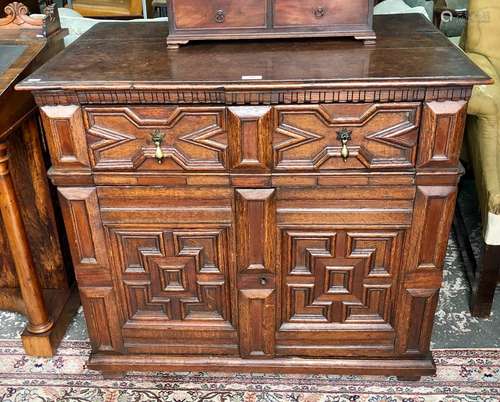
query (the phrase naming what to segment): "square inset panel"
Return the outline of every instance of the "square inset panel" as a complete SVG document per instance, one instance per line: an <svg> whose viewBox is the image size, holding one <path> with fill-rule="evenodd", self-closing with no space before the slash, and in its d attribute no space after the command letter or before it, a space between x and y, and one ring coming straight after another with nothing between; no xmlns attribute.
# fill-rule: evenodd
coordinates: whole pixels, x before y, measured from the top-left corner
<svg viewBox="0 0 500 402"><path fill-rule="evenodd" d="M182 297L192 297L196 296L196 272L195 259L192 257L152 257L148 259L149 271L151 275L152 291L153 298L163 298L171 296Z"/></svg>
<svg viewBox="0 0 500 402"><path fill-rule="evenodd" d="M200 234L180 232L173 233L175 248L176 246L176 254L180 256L194 256L197 260L198 273L222 273L221 266L221 261L219 261L219 257L222 253L220 247L220 232L209 233L201 235Z"/></svg>
<svg viewBox="0 0 500 402"><path fill-rule="evenodd" d="M325 286L324 293L329 294L350 294L352 291L352 281L354 266L350 267L342 266L344 267L329 266L325 266L325 280L324 282Z"/></svg>
<svg viewBox="0 0 500 402"><path fill-rule="evenodd" d="M154 234L141 234L131 234L122 236L123 248L123 267L126 273L146 273L144 266L143 259L144 255L161 255L162 253L161 249L162 237L162 233Z"/></svg>
<svg viewBox="0 0 500 402"><path fill-rule="evenodd" d="M176 268L170 267L166 268L160 267L160 272L161 284L163 291L168 292L180 292L185 291L185 279L184 270L180 267Z"/></svg>

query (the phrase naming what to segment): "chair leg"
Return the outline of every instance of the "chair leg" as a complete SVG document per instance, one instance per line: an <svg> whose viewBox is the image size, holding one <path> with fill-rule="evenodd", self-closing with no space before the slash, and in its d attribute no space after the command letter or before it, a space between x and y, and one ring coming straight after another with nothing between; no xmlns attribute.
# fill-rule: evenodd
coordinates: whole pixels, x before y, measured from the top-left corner
<svg viewBox="0 0 500 402"><path fill-rule="evenodd" d="M486 318L490 316L495 292L499 277L500 277L500 246L496 246L486 245L482 264L473 285L471 303L471 314L476 317Z"/></svg>

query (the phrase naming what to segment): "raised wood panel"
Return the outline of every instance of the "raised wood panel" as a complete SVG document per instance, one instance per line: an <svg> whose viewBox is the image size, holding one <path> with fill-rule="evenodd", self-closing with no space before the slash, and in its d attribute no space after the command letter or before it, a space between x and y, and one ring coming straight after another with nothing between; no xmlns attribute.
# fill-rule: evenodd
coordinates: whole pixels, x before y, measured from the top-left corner
<svg viewBox="0 0 500 402"><path fill-rule="evenodd" d="M361 104L345 105L341 104L308 106L277 106L273 134L274 167L278 170L307 170L386 168L410 168L415 165L420 109L417 103L402 103L400 104ZM342 144L338 137L342 129L351 133L351 139L347 142L350 156L344 161L341 155Z"/></svg>
<svg viewBox="0 0 500 402"><path fill-rule="evenodd" d="M307 325L293 325L297 323L307 324L324 323L323 330L339 328L328 324L368 324L388 323L390 309L393 297L391 291L399 270L401 257L402 231L365 231L328 230L307 228L297 230L282 230L282 251L283 312L281 329L307 329Z"/></svg>
<svg viewBox="0 0 500 402"><path fill-rule="evenodd" d="M225 130L225 109L218 107L149 107L135 106L133 107L111 107L85 108L88 141L92 167L98 170L197 170L208 171L225 169L227 156L227 134ZM162 132L164 137L161 143L161 148L164 158L160 164L155 157L156 147L151 136L156 129Z"/></svg>
<svg viewBox="0 0 500 402"><path fill-rule="evenodd" d="M415 202L415 209L409 243L411 250L407 255L406 269L410 272L421 272L437 270L441 272L443 265L447 246L448 238L452 222L457 190L455 186L418 186Z"/></svg>
<svg viewBox="0 0 500 402"><path fill-rule="evenodd" d="M90 337L93 350L97 351L112 352L123 352L123 341L120 335L120 324L116 301L113 288L109 287L90 287L80 286L79 290L81 298L81 302L84 309L85 318Z"/></svg>
<svg viewBox="0 0 500 402"><path fill-rule="evenodd" d="M57 168L74 169L88 169L89 165L89 160L87 152L87 146L81 108L77 105L68 105L66 106L44 106L40 108L42 119L47 136L46 136L49 148L53 166Z"/></svg>
<svg viewBox="0 0 500 402"><path fill-rule="evenodd" d="M253 170L260 171L269 169L271 152L270 138L271 108L267 106L244 106L242 107L232 107L228 108L228 127L230 142L230 152L231 168L235 170Z"/></svg>
<svg viewBox="0 0 500 402"><path fill-rule="evenodd" d="M395 354L395 344L397 336L395 314L399 292L399 281L403 271L403 245L407 238L412 216L415 191L414 186L340 186L328 188L278 188L277 193L277 223L281 239L280 280L278 291L279 322L276 343L276 354L284 356L306 356L317 357L378 355L389 356Z"/></svg>
<svg viewBox="0 0 500 402"><path fill-rule="evenodd" d="M234 296L231 292L233 274L229 259L229 235L228 228L205 227L195 226L177 228L166 224L145 224L139 225L106 225L107 231L114 258L114 276L119 294L124 324L121 330L127 347L137 352L150 353L155 351L167 354L181 353L186 354L236 354L238 345L233 307Z"/></svg>
<svg viewBox="0 0 500 402"><path fill-rule="evenodd" d="M276 193L275 189L236 189L236 259L237 263L239 296L238 303L238 311L240 327L240 353L242 357L272 357L274 353L276 299L275 294L276 212L274 200Z"/></svg>
<svg viewBox="0 0 500 402"><path fill-rule="evenodd" d="M413 203L416 189L412 186L396 186L392 187L378 186L354 186L348 187L338 186L340 187L320 188L277 188L277 219L278 225L312 225L316 224L329 225L394 225L400 227L409 227L412 221Z"/></svg>
<svg viewBox="0 0 500 402"><path fill-rule="evenodd" d="M439 293L439 289L427 288L413 289L415 288L409 288L404 290L401 300L400 311L400 328L398 329L399 337L397 345L398 353L419 354L424 354L429 352L434 316L437 305Z"/></svg>
<svg viewBox="0 0 500 402"><path fill-rule="evenodd" d="M159 325L174 322L185 322L190 321L214 325L230 325L229 267L227 253L228 247L227 230L195 228L189 229L174 229L167 226L147 227L140 229L132 229L118 225L106 226L109 233L111 245L115 256L115 276L121 285L128 322L138 321L149 322Z"/></svg>
<svg viewBox="0 0 500 402"><path fill-rule="evenodd" d="M281 294L279 304L281 311L280 323L277 336L277 352L289 356L298 353L317 357L366 352L367 345L377 345L382 353L392 353L395 337L394 323L392 313L397 294L397 281L400 270L404 230L372 229L343 229L323 226L319 227L281 228ZM350 337L344 337L345 331L349 331Z"/></svg>
<svg viewBox="0 0 500 402"><path fill-rule="evenodd" d="M275 189L236 189L236 223L237 233L236 235L238 247L237 260L237 267L240 274L249 274L274 273L275 251L275 206L274 201L275 193Z"/></svg>
<svg viewBox="0 0 500 402"><path fill-rule="evenodd" d="M247 358L269 358L274 356L275 332L275 320L276 298L274 289L244 289L239 291L239 318L240 356Z"/></svg>
<svg viewBox="0 0 500 402"><path fill-rule="evenodd" d="M106 243L112 262L114 285L123 322L120 332L123 336L125 347L133 353L198 354L234 355L238 353L236 293L231 291L236 281L232 251L233 190L222 187L133 187L111 186L98 188L98 195L106 238Z"/></svg>
<svg viewBox="0 0 500 402"><path fill-rule="evenodd" d="M422 120L422 126L419 147L419 151L418 168L454 168L458 167L458 161L463 138L467 109L467 101L445 101L443 102L428 102L424 104Z"/></svg>
<svg viewBox="0 0 500 402"><path fill-rule="evenodd" d="M96 189L92 187L72 188L62 187L58 189L61 206L67 234L70 245L73 263L78 281L81 286L94 285L102 285L111 283L111 276L108 267L108 260L103 229L99 211L99 204Z"/></svg>
<svg viewBox="0 0 500 402"><path fill-rule="evenodd" d="M126 223L131 224L154 223L167 223L181 227L185 224L205 224L231 225L234 220L232 205L234 196L234 190L228 187L213 186L207 187L194 186L190 187L174 186L104 186L98 188L98 193L102 219L106 223Z"/></svg>

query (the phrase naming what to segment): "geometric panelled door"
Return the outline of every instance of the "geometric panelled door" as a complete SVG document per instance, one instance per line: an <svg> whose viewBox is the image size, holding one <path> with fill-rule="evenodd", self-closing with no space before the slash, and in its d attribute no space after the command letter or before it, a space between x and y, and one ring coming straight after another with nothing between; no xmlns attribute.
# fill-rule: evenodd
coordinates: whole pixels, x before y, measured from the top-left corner
<svg viewBox="0 0 500 402"><path fill-rule="evenodd" d="M120 265L124 270L119 274L124 289L128 307L128 319L135 320L183 321L187 320L216 321L226 321L229 316L229 306L226 302L227 284L225 278L226 263L224 251L226 247L225 230L175 230L153 231L148 227L148 231L141 232L119 229L111 229L121 261Z"/></svg>
<svg viewBox="0 0 500 402"><path fill-rule="evenodd" d="M398 252L401 240L401 233L397 231L329 231L323 230L309 231L285 231L283 242L285 256L290 256L290 260L285 259L283 269L285 306L283 319L284 323L325 323L326 330L329 323L387 323L394 277L393 266L398 263Z"/></svg>

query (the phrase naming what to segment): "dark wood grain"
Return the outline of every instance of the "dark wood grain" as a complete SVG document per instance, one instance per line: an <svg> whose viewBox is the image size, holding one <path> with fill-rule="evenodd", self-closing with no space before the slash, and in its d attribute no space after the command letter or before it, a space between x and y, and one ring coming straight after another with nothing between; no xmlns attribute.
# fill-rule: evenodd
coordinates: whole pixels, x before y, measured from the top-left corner
<svg viewBox="0 0 500 402"><path fill-rule="evenodd" d="M133 37L119 24L100 24L82 36L80 40L41 68L26 81L19 85L19 89L76 89L91 88L95 90L105 86L111 89L139 89L172 88L178 91L182 88L195 88L228 91L248 89L253 91L257 88L271 85L273 89L290 87L299 88L307 84L311 88L366 88L371 84L377 87L401 87L406 84L412 87L445 84L449 87L455 84L488 82L489 78L465 57L440 33L421 16L375 16L375 26L380 35L375 47L367 47L351 40L328 39L251 42L215 42L190 44L174 52L165 52L162 35L166 33L164 23L138 23ZM262 80L245 81L242 76L262 76ZM110 28L116 29L117 33L110 36ZM212 103L218 99L214 96L211 102L207 99L206 103Z"/></svg>

